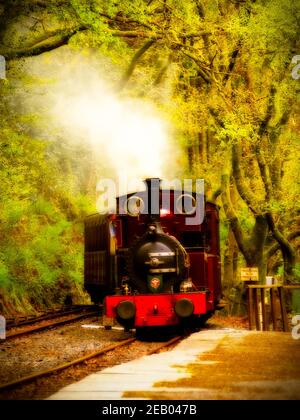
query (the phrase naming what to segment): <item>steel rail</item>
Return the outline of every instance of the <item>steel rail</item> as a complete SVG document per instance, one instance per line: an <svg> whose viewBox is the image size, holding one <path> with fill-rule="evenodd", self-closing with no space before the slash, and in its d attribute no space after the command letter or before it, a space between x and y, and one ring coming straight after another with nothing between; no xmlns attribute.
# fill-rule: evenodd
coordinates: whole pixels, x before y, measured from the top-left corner
<svg viewBox="0 0 300 420"><path fill-rule="evenodd" d="M158 347L153 350L150 351L145 354L147 355L151 355L156 353L162 349L168 347L173 344L174 344L179 341L184 337L180 336L177 336L168 341L169 342L164 343Z"/></svg>
<svg viewBox="0 0 300 420"><path fill-rule="evenodd" d="M19 321L12 321L11 319L7 321L7 329L18 328L22 326L31 325L36 323L42 321L72 314L85 310L89 310L94 309L96 310L96 305L76 305L69 308L67 307L62 308L62 309L50 311L38 316L21 317ZM102 309L102 305L99 305L98 309Z"/></svg>
<svg viewBox="0 0 300 420"><path fill-rule="evenodd" d="M81 357L72 361L50 369L42 371L32 375L26 376L14 381L1 385L0 386L0 391L2 391L21 385L52 374L66 369L84 362L88 360L102 355L119 347L129 344L134 341L136 341L136 338L131 338L113 345L111 345L105 348Z"/></svg>
<svg viewBox="0 0 300 420"><path fill-rule="evenodd" d="M20 331L9 333L6 336L6 340L9 340L14 338L18 338L23 336L53 328L60 326L69 324L77 321L81 319L87 318L93 316L99 315L99 311L95 311L87 313L86 313L79 315L63 320L52 322L48 324L29 328Z"/></svg>
<svg viewBox="0 0 300 420"><path fill-rule="evenodd" d="M72 361L50 369L42 371L32 375L26 376L16 380L0 385L0 392L3 391L20 386L38 379L44 377L48 376L52 374L60 372L70 367L72 367L99 356L106 354L107 352L115 350L117 348L130 344L138 340L134 337L123 341L105 348L81 357ZM182 339L182 336L178 336L173 338L167 342L162 344L154 349L146 353L146 355L150 355L154 354L163 349L177 342Z"/></svg>

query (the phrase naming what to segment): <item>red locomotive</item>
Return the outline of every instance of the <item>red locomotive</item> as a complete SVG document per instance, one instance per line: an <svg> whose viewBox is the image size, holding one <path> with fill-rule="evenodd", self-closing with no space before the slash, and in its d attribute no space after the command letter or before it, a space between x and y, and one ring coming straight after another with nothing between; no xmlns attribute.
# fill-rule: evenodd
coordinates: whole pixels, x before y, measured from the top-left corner
<svg viewBox="0 0 300 420"><path fill-rule="evenodd" d="M116 214L101 215L97 214L87 217L85 223L85 287L94 302L99 302L105 297L104 323L108 328L116 320L126 328L144 329L148 327L187 325L199 325L209 317L218 306L221 294L220 251L219 246L219 224L218 205L204 200L205 215L203 221L197 224L190 225L186 223L186 218L191 216L198 198L196 193L187 194L177 190L161 190L157 178L146 180L147 186L146 190L117 198L117 209ZM158 201L153 204L152 193L157 193ZM148 207L151 211L148 215Z"/></svg>

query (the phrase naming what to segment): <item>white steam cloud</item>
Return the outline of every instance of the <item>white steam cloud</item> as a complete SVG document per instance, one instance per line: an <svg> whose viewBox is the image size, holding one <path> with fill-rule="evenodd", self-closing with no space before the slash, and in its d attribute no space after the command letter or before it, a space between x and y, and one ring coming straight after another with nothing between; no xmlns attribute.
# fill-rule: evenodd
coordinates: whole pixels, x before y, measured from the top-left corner
<svg viewBox="0 0 300 420"><path fill-rule="evenodd" d="M59 124L66 136L76 141L85 141L89 142L98 159L106 163L111 170L111 177L115 179L122 173L129 179L143 179L149 177L160 177L165 178L170 176L170 166L175 167L176 155L171 144L170 130L167 124L160 116L153 106L140 99L123 98L109 87L108 82L101 78L101 73L86 61L76 67L76 71L58 76L58 82L52 92L50 113L55 125Z"/></svg>
<svg viewBox="0 0 300 420"><path fill-rule="evenodd" d="M166 127L150 108L137 101L123 100L118 99L113 93L108 91L100 80L92 86L81 86L80 90L70 95L65 91L58 96L54 111L56 120L75 138L79 136L90 142L96 152L102 154L104 159L108 159L115 170L124 171L136 176L163 176L163 164L168 152L168 139ZM76 82L76 90L80 86Z"/></svg>
<svg viewBox="0 0 300 420"><path fill-rule="evenodd" d="M116 90L123 73L107 59L92 51L81 53L65 46L40 56L26 59L18 70L25 78L32 81L25 89L22 83L16 83L16 91L11 103L17 111L41 117L35 129L36 137L55 142L62 142L66 145L86 145L86 149L90 149L93 155L92 172L97 164L96 170L98 179L95 179L95 188L101 178L110 178L120 184L120 178L135 182L150 177L159 177L166 180L182 175L182 153L175 144L171 126L149 99L133 99L120 94ZM165 104L169 100L162 91L162 100ZM123 184L122 193L126 191Z"/></svg>

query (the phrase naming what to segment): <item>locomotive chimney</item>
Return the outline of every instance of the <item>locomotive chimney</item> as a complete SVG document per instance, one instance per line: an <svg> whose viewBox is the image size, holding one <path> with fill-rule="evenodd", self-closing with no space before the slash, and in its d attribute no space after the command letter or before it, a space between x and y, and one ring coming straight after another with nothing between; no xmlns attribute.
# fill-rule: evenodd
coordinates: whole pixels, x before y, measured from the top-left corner
<svg viewBox="0 0 300 420"><path fill-rule="evenodd" d="M148 213L149 223L159 221L160 217L160 185L161 179L159 178L146 178L145 182L147 186L148 200Z"/></svg>

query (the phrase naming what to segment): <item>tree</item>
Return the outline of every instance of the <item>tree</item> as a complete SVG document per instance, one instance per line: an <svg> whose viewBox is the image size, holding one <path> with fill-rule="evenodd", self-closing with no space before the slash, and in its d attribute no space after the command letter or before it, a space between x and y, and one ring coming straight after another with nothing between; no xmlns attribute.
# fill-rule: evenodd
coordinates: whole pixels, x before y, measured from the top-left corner
<svg viewBox="0 0 300 420"><path fill-rule="evenodd" d="M217 2L209 0L135 0L128 2L113 0L49 0L24 1L4 2L0 12L0 53L6 57L9 75L23 87L29 86L28 81L22 78L20 70L28 57L44 58L68 46L68 51L88 50L93 54L102 54L111 59L119 70L113 75L116 91L122 96L141 97L156 104L174 126L174 135L182 150L183 169L180 175L196 176L205 178L208 197L223 205L222 221L230 226L228 243L232 251L236 243L248 266L259 265L260 279L264 280L269 259L275 260L274 267L280 263L279 250L283 259L286 281L293 281L299 232L299 183L295 180L299 165L299 82L291 77L291 60L300 50L298 37L300 17L297 5L291 0L283 1L221 0ZM71 151L61 132L52 143L48 143L45 154L54 165L53 176L60 185L55 172L68 173L67 190L73 194L86 193L91 194L90 180L94 177L96 164L91 166L88 151L81 151L79 155L86 154L85 165L77 158L78 150ZM68 197L62 200L63 192L49 189L45 183L41 183L48 200L60 203L59 210L76 219L77 205ZM8 98L15 98L14 92L8 92L2 83L3 103L2 113L8 120L8 126L21 115L19 103L15 109ZM13 123L13 135L27 135L26 139L35 137L34 123L28 120L26 124ZM36 183L33 172L26 185L30 191ZM38 180L43 169L38 164L35 175ZM26 150L22 149L26 160Z"/></svg>

